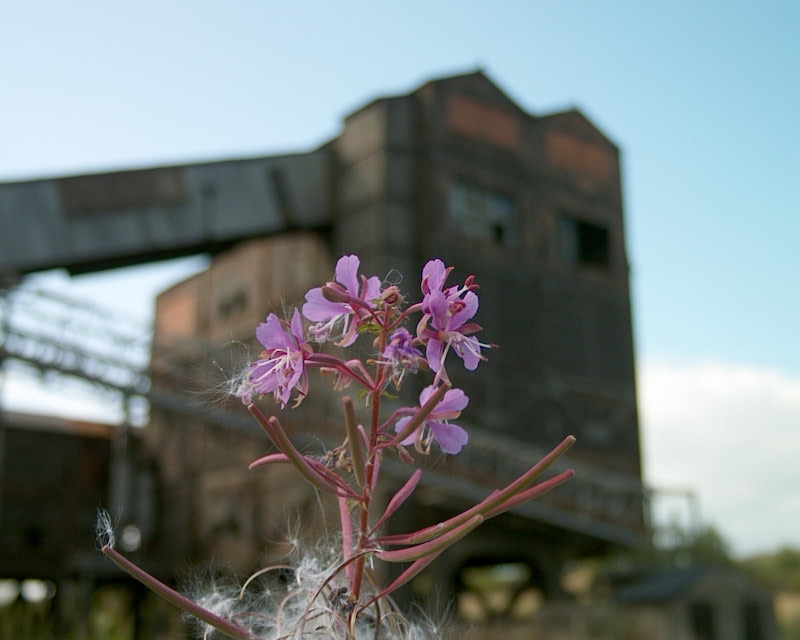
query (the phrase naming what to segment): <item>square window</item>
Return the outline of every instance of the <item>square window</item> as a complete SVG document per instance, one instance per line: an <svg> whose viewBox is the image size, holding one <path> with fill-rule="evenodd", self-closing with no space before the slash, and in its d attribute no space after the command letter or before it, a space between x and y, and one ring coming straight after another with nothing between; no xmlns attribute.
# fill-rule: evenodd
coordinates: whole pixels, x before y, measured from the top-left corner
<svg viewBox="0 0 800 640"><path fill-rule="evenodd" d="M243 289L235 289L231 291L226 291L224 296L219 299L218 306L218 315L220 320L229 320L243 313L247 308L248 304L247 295Z"/></svg>
<svg viewBox="0 0 800 640"><path fill-rule="evenodd" d="M610 233L606 227L571 217L563 217L559 220L558 241L560 257L568 263L581 266L588 266L610 268Z"/></svg>
<svg viewBox="0 0 800 640"><path fill-rule="evenodd" d="M475 184L460 179L451 183L448 196L448 204L450 217L458 230L473 237L478 237L496 244L507 246L514 243L518 239L517 208L515 200L509 195L493 190L486 189Z"/></svg>

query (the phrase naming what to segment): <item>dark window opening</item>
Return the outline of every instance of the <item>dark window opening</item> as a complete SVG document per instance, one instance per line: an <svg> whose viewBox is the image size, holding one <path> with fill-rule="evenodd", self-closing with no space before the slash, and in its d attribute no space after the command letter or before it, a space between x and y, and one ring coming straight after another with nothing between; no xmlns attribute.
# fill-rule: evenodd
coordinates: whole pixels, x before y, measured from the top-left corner
<svg viewBox="0 0 800 640"><path fill-rule="evenodd" d="M24 533L24 538L26 546L31 549L34 550L40 549L43 545L45 537L44 533L41 528L33 526L26 529Z"/></svg>
<svg viewBox="0 0 800 640"><path fill-rule="evenodd" d="M584 266L592 266L606 268L610 267L610 235L608 229L600 225L573 218L562 218L560 222L559 235L560 252L563 259L569 263Z"/></svg>
<svg viewBox="0 0 800 640"><path fill-rule="evenodd" d="M689 609L689 615L691 628L694 635L698 640L715 640L716 638L714 619L714 610L711 603L702 601L698 601L690 604Z"/></svg>
<svg viewBox="0 0 800 640"><path fill-rule="evenodd" d="M744 640L764 640L765 636L763 626L762 618L758 602L747 599L742 606L742 619L744 631Z"/></svg>
<svg viewBox="0 0 800 640"><path fill-rule="evenodd" d="M218 312L221 320L226 320L238 315L246 310L247 306L247 297L244 291L238 290L227 296L221 300L218 306Z"/></svg>
<svg viewBox="0 0 800 640"><path fill-rule="evenodd" d="M457 229L467 235L480 238L507 247L519 237L517 207L515 200L507 194L484 188L473 183L460 179L453 182L450 187L448 198L450 216Z"/></svg>

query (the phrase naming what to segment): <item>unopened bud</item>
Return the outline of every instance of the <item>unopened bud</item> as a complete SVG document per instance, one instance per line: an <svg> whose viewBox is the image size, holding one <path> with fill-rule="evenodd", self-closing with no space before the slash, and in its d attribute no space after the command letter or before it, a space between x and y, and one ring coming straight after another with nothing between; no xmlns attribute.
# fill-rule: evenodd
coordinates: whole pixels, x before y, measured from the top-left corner
<svg viewBox="0 0 800 640"><path fill-rule="evenodd" d="M402 297L397 286L392 285L392 286L386 288L381 294L381 298L385 305L390 306L394 306L402 301Z"/></svg>
<svg viewBox="0 0 800 640"><path fill-rule="evenodd" d="M351 297L342 286L337 283L329 282L322 287L322 294L325 299L331 302L338 303L345 303L349 301Z"/></svg>

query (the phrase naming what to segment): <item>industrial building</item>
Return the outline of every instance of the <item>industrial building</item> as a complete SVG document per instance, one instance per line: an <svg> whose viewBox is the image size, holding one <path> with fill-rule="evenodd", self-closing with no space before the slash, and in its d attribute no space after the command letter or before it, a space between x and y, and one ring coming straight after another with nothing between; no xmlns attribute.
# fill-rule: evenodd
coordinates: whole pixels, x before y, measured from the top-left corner
<svg viewBox="0 0 800 640"><path fill-rule="evenodd" d="M562 597L561 572L569 561L640 543L645 530L646 498L641 479L628 261L626 253L619 148L578 109L532 115L515 103L482 70L431 81L407 94L376 99L347 116L338 135L317 149L291 154L0 184L0 273L7 278L60 265L77 274L172 256L207 253L213 256L208 269L160 294L148 384L123 388L122 393L149 397L152 421L144 429L124 430L137 446L117 445L120 458L135 450L115 490L125 526L147 521L134 554L163 576L172 576L191 561L210 560L244 573L258 568L266 558L285 549L281 538L295 519L319 531L325 526L316 499L286 470L251 473L245 467L270 448L257 426L231 404L221 407L207 399L218 370L232 371L253 343L254 328L267 314L301 302L306 289L330 279L337 257L351 252L361 256L362 270L413 287L426 260L435 256L455 267L454 282L474 273L481 286L480 322L486 339L498 345L475 373L451 371L453 382L471 398L463 422L471 432L471 444L458 457L432 460L417 499L403 508L391 526L398 531L439 521L506 483L570 433L578 438L567 463L576 469L576 479L540 500L494 519L436 561L407 597L461 595L474 591L470 571L506 567L517 571L513 597L491 615L506 615L532 591L545 600ZM332 395L322 390L284 418L303 445L322 447L334 441L337 412ZM389 470L399 484L411 472L397 464ZM136 469L148 469L148 482L132 481ZM7 345L5 357L21 357Z"/></svg>

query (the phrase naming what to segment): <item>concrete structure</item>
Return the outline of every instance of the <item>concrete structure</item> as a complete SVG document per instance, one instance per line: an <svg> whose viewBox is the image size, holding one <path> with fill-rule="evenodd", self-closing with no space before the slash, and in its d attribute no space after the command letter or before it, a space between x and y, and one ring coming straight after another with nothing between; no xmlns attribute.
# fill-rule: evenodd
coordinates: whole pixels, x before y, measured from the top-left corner
<svg viewBox="0 0 800 640"><path fill-rule="evenodd" d="M150 398L167 397L192 386L204 359L224 362L212 345L251 340L254 326L267 312L299 300L305 290L330 276L338 255L359 253L365 273L403 274L412 284L429 256L455 266L454 281L474 272L482 286L479 317L487 339L500 345L474 375L453 372L453 383L469 394L472 447L430 471L419 501L400 512L394 526L400 529L441 519L499 486L570 432L579 439L569 458L578 471L577 480L548 498L492 521L467 543L440 558L436 575L442 590L464 587L459 573L468 566L524 563L532 584L547 596L558 596L560 567L570 559L637 542L644 528L629 291L618 148L576 109L537 117L524 111L480 71L430 82L409 94L377 99L347 117L338 136L318 149L299 154L0 185L0 273L16 274L59 265L77 272L195 252L216 254L211 269L160 296ZM260 436L235 420L213 422L194 407L187 421L187 403L156 403L147 440L160 465L160 525L142 549L161 558L166 573L190 559L210 556L245 570L256 566L276 534L274 504L314 515L317 505L294 491L295 481L269 474L240 480L245 464L263 451ZM322 391L288 419L326 439L334 409Z"/></svg>

